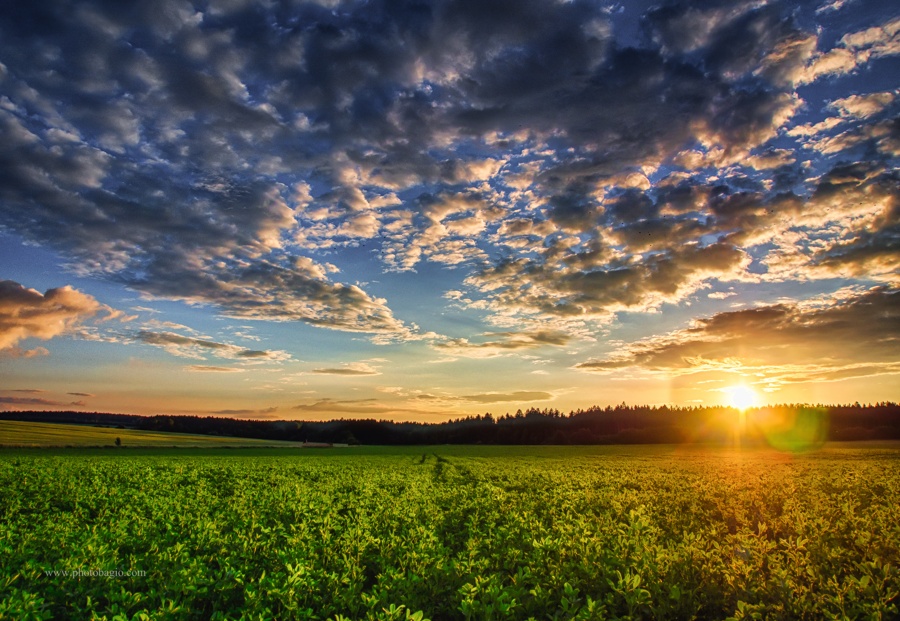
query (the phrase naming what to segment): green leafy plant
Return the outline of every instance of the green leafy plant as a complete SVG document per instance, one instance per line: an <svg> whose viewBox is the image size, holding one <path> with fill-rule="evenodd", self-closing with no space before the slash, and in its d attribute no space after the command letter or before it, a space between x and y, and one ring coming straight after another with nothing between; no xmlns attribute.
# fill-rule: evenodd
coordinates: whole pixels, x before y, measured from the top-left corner
<svg viewBox="0 0 900 621"><path fill-rule="evenodd" d="M554 619L897 619L900 598L900 474L895 466L900 450L832 447L788 459L773 452L649 447L540 448L444 447L436 455L411 449L361 449L353 454L130 452L112 454L13 452L0 454L0 619L144 619L423 620Z"/></svg>

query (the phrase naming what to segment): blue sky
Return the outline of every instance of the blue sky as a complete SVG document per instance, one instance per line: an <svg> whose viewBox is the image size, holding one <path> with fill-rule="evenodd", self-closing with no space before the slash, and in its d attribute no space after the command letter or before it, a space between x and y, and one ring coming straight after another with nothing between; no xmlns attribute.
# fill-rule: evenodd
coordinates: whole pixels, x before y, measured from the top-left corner
<svg viewBox="0 0 900 621"><path fill-rule="evenodd" d="M354 417L433 420L529 407L568 409L615 403L709 404L726 402L735 385L750 387L762 402L863 402L900 399L897 320L900 9L890 3L861 1L634 3L531 1L351 2L183 1L15 3L0 18L0 408L67 409L312 419Z"/></svg>

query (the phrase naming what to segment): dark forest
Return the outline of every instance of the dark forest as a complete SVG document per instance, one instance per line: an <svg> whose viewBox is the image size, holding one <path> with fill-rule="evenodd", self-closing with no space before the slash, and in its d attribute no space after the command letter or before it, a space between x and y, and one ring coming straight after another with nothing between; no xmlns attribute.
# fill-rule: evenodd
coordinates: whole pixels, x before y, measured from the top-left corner
<svg viewBox="0 0 900 621"><path fill-rule="evenodd" d="M25 411L0 413L0 419L102 426L143 430L303 442L390 445L463 444L533 445L542 444L666 444L670 443L763 444L812 447L827 441L900 440L900 405L890 402L864 405L859 404L826 406L790 404L748 409L744 412L728 407L609 406L575 410L565 414L558 410L530 408L496 417L489 413L437 423L407 422L367 419L346 419L327 421L248 420L214 417L157 415L151 416L63 411Z"/></svg>

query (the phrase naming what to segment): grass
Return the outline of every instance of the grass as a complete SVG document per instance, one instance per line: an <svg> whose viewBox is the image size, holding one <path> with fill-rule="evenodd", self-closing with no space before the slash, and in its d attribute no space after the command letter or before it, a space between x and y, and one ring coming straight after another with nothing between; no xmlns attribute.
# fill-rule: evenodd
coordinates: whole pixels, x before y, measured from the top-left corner
<svg viewBox="0 0 900 621"><path fill-rule="evenodd" d="M63 424L14 421L0 421L0 447L34 448L71 447L115 447L117 437L123 447L172 447L183 448L248 447L296 447L298 444L292 442L159 432Z"/></svg>

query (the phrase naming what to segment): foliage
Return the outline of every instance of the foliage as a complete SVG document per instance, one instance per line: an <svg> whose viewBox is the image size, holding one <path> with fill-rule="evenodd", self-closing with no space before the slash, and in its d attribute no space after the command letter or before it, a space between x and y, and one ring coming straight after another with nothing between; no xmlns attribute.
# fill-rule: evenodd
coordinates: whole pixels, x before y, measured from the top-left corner
<svg viewBox="0 0 900 621"><path fill-rule="evenodd" d="M219 456L185 451L55 455L24 451L0 454L0 619L248 619L397 619L402 621L516 619L897 619L900 587L900 449L831 447L796 457L765 450L634 448L461 448L369 450Z"/></svg>
<svg viewBox="0 0 900 621"><path fill-rule="evenodd" d="M560 410L531 408L496 417L488 413L437 423L364 420L299 421L241 420L219 417L179 416L146 416L77 412L0 412L0 420L105 425L119 426L151 432L170 432L265 439L375 445L480 444L548 444L555 445L704 443L731 444L739 435L744 444L768 445L777 448L813 448L825 441L900 440L900 405L889 402L868 405L816 406L793 404L752 408L742 413L733 408L713 406L694 406L686 407L617 405L574 410L565 415Z"/></svg>

